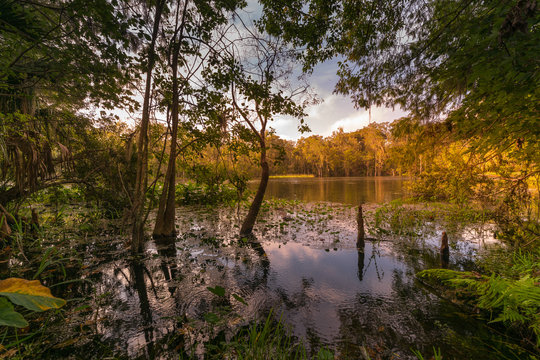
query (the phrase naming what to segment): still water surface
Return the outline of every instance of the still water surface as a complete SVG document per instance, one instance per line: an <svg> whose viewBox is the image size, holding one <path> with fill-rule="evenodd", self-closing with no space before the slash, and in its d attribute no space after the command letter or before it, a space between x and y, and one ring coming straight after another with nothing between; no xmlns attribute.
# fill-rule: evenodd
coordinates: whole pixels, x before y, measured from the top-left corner
<svg viewBox="0 0 540 360"><path fill-rule="evenodd" d="M270 179L268 185L266 196L268 198L277 198L310 202L326 201L339 203L356 205L362 203L382 203L403 197L406 193L406 188L407 178L399 177L338 177L334 178L286 178ZM258 182L252 182L250 187L255 190Z"/></svg>
<svg viewBox="0 0 540 360"><path fill-rule="evenodd" d="M236 236L241 219L233 208L207 209L200 207L181 207L177 212L178 237L175 244L147 243L147 257L140 263L130 263L124 259L122 245L111 242L101 258L89 259L83 278L93 285L94 310L80 313L79 326L93 336L93 341L80 341L69 347L69 354L92 354L96 358L112 354L126 354L130 357L151 358L178 358L178 352L188 349L201 356L205 352L202 343L222 331L229 338L237 328L255 319L263 319L272 308L277 320L280 316L298 338L314 351L323 346L329 347L343 359L414 359L412 349L418 349L430 357L434 347L440 349L446 359L520 359L527 355L508 346L519 341L504 336L449 302L438 297L417 282L414 274L422 269L441 267L437 245L442 229L440 224L422 224L421 232L413 237L382 237L376 242L368 241L364 249L356 249L356 209L348 204L388 201L403 193L403 180L399 179L299 179L271 180L268 196L309 202L276 203L273 207L263 207L255 232L256 239L262 246L238 246ZM452 250L449 267L458 270L474 268L473 258L492 238L492 228L480 226L456 227L450 234ZM225 305L233 310L219 325L209 325L204 318L209 312L218 313ZM206 287L218 285L226 288L227 296L221 299L208 291ZM58 334L59 341L74 335L62 328ZM366 215L369 220L376 205L366 205ZM241 295L248 305L236 301L231 294ZM322 199L333 203L311 203Z"/></svg>

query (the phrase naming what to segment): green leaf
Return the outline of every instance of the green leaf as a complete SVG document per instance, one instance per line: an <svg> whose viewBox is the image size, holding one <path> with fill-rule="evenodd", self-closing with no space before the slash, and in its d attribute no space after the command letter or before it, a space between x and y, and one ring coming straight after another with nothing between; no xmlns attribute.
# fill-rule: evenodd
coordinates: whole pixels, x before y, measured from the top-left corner
<svg viewBox="0 0 540 360"><path fill-rule="evenodd" d="M248 305L246 301L243 298L236 294L232 294L233 297L238 301L243 304L247 306Z"/></svg>
<svg viewBox="0 0 540 360"><path fill-rule="evenodd" d="M0 325L6 326L10 326L14 327L23 328L28 326L27 322L21 314L15 311L12 304L5 298L0 298Z"/></svg>
<svg viewBox="0 0 540 360"><path fill-rule="evenodd" d="M204 319L208 322L214 324L218 322L219 321L219 317L215 314L210 312L211 313L208 313L204 314Z"/></svg>
<svg viewBox="0 0 540 360"><path fill-rule="evenodd" d="M224 288L220 286L217 286L213 288L211 287L207 287L208 290L214 294L218 296L223 297L225 294L225 290Z"/></svg>
<svg viewBox="0 0 540 360"><path fill-rule="evenodd" d="M319 351L317 354L317 360L332 360L334 359L334 355L330 350L323 348L319 350Z"/></svg>
<svg viewBox="0 0 540 360"><path fill-rule="evenodd" d="M65 300L53 296L48 288L40 284L39 280L31 280L33 281L17 278L8 278L8 279L0 281L0 295L9 298L12 303L23 306L30 310L39 312L53 308L59 308L65 304Z"/></svg>

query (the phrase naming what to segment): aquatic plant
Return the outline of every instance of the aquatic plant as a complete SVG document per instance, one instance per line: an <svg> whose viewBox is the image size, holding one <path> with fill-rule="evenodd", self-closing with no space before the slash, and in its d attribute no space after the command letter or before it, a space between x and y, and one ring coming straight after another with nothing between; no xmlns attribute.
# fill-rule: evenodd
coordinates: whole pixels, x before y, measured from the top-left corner
<svg viewBox="0 0 540 360"><path fill-rule="evenodd" d="M444 269L431 269L422 271L417 274L419 278L427 280L435 280L456 290L455 296L465 300L476 307L488 312L490 323L502 322L508 325L514 325L527 328L535 338L536 346L540 346L540 250L533 253L525 253L518 251L513 254L514 263L509 270L502 274L492 273L488 275L484 275L474 272L461 272Z"/></svg>
<svg viewBox="0 0 540 360"><path fill-rule="evenodd" d="M176 184L176 196L177 202L181 205L185 205L202 204L200 205L232 204L238 201L238 193L236 188L232 185L223 183L214 185L200 184L192 182L188 182L184 184Z"/></svg>
<svg viewBox="0 0 540 360"><path fill-rule="evenodd" d="M421 227L422 227L426 218L425 210L414 209L405 207L398 201L394 201L380 207L375 211L374 218L373 231L377 234L393 234L413 236L417 236Z"/></svg>

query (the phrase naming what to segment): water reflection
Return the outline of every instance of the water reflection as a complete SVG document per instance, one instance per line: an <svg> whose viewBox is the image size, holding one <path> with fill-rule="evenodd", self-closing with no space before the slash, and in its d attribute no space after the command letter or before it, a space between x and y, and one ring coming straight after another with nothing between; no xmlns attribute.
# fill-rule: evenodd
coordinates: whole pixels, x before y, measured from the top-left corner
<svg viewBox="0 0 540 360"><path fill-rule="evenodd" d="M266 284L270 268L270 262L266 251L260 242L257 238L255 234L251 233L246 237L244 237L239 240L240 244L244 244L255 251L259 258L262 270L263 270L263 278L260 283Z"/></svg>
<svg viewBox="0 0 540 360"><path fill-rule="evenodd" d="M483 324L470 319L462 321L467 315L458 313L458 309L419 287L414 278L415 273L408 264L396 259L389 244L376 245L368 241L364 251L345 249L329 252L290 242L277 248L274 244L265 244L272 267L273 274L267 287L280 298L275 305L294 328L295 334L306 339L312 348L317 349L321 344L332 347L345 359L363 358L366 353L373 359L415 359L410 348L419 349L425 354L432 351L433 346L441 349L446 358L457 359L484 358L487 351L491 354L493 344L507 341L497 337ZM474 338L468 338L466 334L475 334Z"/></svg>
<svg viewBox="0 0 540 360"><path fill-rule="evenodd" d="M188 211L178 220L180 237L171 241L152 241L147 244L146 257L139 262L127 262L123 260L98 261L82 275L94 283L94 311L81 315L81 323L93 323L96 338L114 347L112 353L144 358L178 358L178 353L195 348L195 353L202 356L204 350L200 344L225 331L230 337L236 328L254 319L262 319L272 307L276 316L282 314L285 322L293 328L294 335L304 339L309 347L315 351L324 345L332 348L345 359L359 359L368 355L371 359L414 358L410 349L414 348L429 353L434 345L449 359L485 358L487 353L492 358L514 358L502 344L507 338L494 333L481 322L461 313L459 309L425 290L415 279L415 273L421 269L441 267L439 230L420 240L366 241L362 247L357 246L357 208L331 206L323 207L292 206L265 214L252 237L243 242L237 238L237 221L228 209L218 209L211 213L206 209ZM471 244L467 245L457 234L449 238L452 254L447 266L452 269L469 269L476 252ZM205 321L205 314L217 311L225 306L232 310L223 326L210 326ZM226 289L227 295L220 299L208 291L206 287L218 285ZM238 294L247 302L247 306L235 300L231 294Z"/></svg>
<svg viewBox="0 0 540 360"><path fill-rule="evenodd" d="M155 358L153 339L154 339L153 330L152 312L150 306L145 280L144 265L135 260L130 265L131 274L133 275L133 286L136 290L139 301L139 305L142 322L144 337L146 345L146 358L151 359Z"/></svg>
<svg viewBox="0 0 540 360"><path fill-rule="evenodd" d="M358 267L357 272L358 280L361 281L363 280L364 272L365 249L364 247L363 247L357 249L358 259Z"/></svg>
<svg viewBox="0 0 540 360"><path fill-rule="evenodd" d="M270 179L265 197L298 200L305 202L312 202L325 201L348 204L373 203L379 203L386 202L406 196L405 185L408 179L399 177L348 177L346 178L298 178ZM249 183L252 189L256 185Z"/></svg>
<svg viewBox="0 0 540 360"><path fill-rule="evenodd" d="M160 261L160 266L163 273L165 279L168 285L168 290L173 297L177 287L174 282L178 274L178 265L175 258L176 256L176 250L175 237L167 237L165 238L160 238L155 240L157 251L159 255Z"/></svg>

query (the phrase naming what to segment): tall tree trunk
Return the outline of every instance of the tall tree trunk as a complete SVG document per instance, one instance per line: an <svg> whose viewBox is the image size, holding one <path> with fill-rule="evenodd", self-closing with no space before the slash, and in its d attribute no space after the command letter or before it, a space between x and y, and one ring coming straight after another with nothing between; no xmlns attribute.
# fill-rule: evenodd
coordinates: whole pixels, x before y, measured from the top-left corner
<svg viewBox="0 0 540 360"><path fill-rule="evenodd" d="M131 250L134 255L141 252L144 238L144 208L147 184L148 182L147 172L148 164L148 132L150 116L150 101L152 78L152 74L155 62L155 45L159 32L159 27L163 8L165 4L165 0L157 1L156 7L151 42L148 51L148 61L146 73L146 80L144 97L142 115L137 144L137 170L132 209L131 213L133 218L132 229Z"/></svg>
<svg viewBox="0 0 540 360"><path fill-rule="evenodd" d="M266 157L266 147L263 139L261 142L261 158L260 162L261 168L261 179L255 196L251 205L248 213L242 225L240 232L240 236L246 236L251 234L263 200L267 186L269 178L269 168L268 163Z"/></svg>
<svg viewBox="0 0 540 360"><path fill-rule="evenodd" d="M177 134L179 119L178 113L179 109L178 63L180 42L175 45L171 64L172 68L172 105L171 128L171 134L170 153L163 190L161 194L153 235L155 237L172 237L176 235L175 222L175 198L176 168Z"/></svg>

